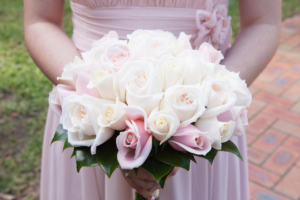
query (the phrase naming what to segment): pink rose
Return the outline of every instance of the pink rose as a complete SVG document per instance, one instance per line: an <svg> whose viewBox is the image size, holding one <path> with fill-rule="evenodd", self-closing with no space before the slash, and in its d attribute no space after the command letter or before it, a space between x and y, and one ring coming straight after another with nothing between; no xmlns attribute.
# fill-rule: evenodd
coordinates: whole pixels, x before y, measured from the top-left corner
<svg viewBox="0 0 300 200"><path fill-rule="evenodd" d="M219 121L223 122L234 121L236 122L236 126L234 131L233 136L244 136L245 134L245 126L248 125L247 111L245 107L243 106L233 106L232 109L225 112L221 114L217 117Z"/></svg>
<svg viewBox="0 0 300 200"><path fill-rule="evenodd" d="M218 64L220 63L220 62L224 57L222 53L214 48L213 46L208 43L204 42L206 43L201 44L200 48L199 46L199 50L202 54L203 53L206 63L207 62Z"/></svg>
<svg viewBox="0 0 300 200"><path fill-rule="evenodd" d="M49 94L49 99L48 97L49 105L50 107L55 114L59 117L62 115L62 109L61 105L63 105L63 99L73 94L77 94L76 93L71 87L64 85L62 85L60 84L53 88L53 89Z"/></svg>
<svg viewBox="0 0 300 200"><path fill-rule="evenodd" d="M118 150L117 158L120 165L122 169L130 169L137 168L143 164L148 157L151 151L152 147L152 137L148 128L147 121L147 114L140 108L136 106L129 106L124 108L128 116L131 121L130 122L126 120L126 123L128 127L124 132L121 132L116 141Z"/></svg>
<svg viewBox="0 0 300 200"><path fill-rule="evenodd" d="M58 77L58 79L64 80L75 81L76 91L78 95L87 94L94 97L99 98L101 98L99 91L95 88L87 88L87 86L91 80L90 73L91 70L100 69L102 69L101 68L94 64L90 63L84 63L74 62L74 63L66 65L61 77Z"/></svg>
<svg viewBox="0 0 300 200"><path fill-rule="evenodd" d="M212 138L209 138L209 137L206 133L202 132L194 126L190 124L190 125L187 126L183 128L179 128L169 141L169 144L175 149L179 151L187 151L194 154L199 155L205 155L211 150Z"/></svg>

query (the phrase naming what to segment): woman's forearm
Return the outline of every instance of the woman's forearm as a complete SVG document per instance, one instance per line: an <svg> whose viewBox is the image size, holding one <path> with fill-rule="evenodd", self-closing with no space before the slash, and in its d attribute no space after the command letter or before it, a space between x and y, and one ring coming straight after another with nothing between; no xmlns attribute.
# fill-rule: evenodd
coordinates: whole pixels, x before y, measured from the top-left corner
<svg viewBox="0 0 300 200"><path fill-rule="evenodd" d="M80 56L80 53L79 53L69 37L66 34L63 29L59 26L50 22L44 21L40 21L25 26L25 39L28 50L35 63L48 78L52 82L55 84L62 83L64 81L58 81L57 77L61 75L64 66L74 60L75 56ZM69 83L63 83L65 84L71 84Z"/></svg>
<svg viewBox="0 0 300 200"><path fill-rule="evenodd" d="M251 84L261 72L267 65L276 51L279 41L280 31L278 27L273 25L265 24L255 24L242 29L231 48L227 51L225 58L222 63L224 65L231 71L240 72L241 78L246 80L247 85L250 86Z"/></svg>

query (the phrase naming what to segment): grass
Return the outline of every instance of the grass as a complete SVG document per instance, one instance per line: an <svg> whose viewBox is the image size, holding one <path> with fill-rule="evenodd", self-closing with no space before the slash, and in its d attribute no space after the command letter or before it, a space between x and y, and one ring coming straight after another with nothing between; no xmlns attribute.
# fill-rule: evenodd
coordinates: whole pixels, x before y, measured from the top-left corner
<svg viewBox="0 0 300 200"><path fill-rule="evenodd" d="M40 165L43 134L48 105L47 98L52 85L39 70L31 59L26 49L24 40L23 27L23 2L19 0L1 0L0 15L0 193L7 193L15 195L19 199L38 199L39 191ZM239 14L237 0L230 0L230 6L229 13L232 17L233 36L236 36L239 28ZM283 0L283 18L287 17L297 12L300 12L300 0ZM72 32L71 11L68 2L65 9L65 29L69 36Z"/></svg>

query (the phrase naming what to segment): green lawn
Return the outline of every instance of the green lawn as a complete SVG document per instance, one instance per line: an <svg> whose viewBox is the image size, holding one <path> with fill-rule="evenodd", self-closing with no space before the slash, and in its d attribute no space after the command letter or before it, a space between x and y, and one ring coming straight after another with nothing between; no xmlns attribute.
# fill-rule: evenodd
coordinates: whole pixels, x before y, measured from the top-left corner
<svg viewBox="0 0 300 200"><path fill-rule="evenodd" d="M39 191L39 179L41 155L43 133L48 105L47 98L52 86L51 84L34 64L26 50L23 31L23 2L20 0L0 0L0 101L0 192L10 194L27 199L38 199ZM283 7L283 18L287 17L297 12L300 12L300 0L284 0ZM239 26L239 14L237 6L237 0L231 0L229 14L233 17L232 22L234 36L236 36ZM72 33L71 12L68 2L65 11L65 28L69 36Z"/></svg>

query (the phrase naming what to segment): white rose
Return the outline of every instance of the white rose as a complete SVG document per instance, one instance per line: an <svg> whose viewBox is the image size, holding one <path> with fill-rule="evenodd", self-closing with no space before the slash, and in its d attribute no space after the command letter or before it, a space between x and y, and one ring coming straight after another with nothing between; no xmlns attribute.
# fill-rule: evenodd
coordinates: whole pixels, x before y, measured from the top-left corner
<svg viewBox="0 0 300 200"><path fill-rule="evenodd" d="M236 102L237 99L235 93L232 92L223 82L211 77L207 77L203 82L201 86L205 96L208 99L207 108L203 115L200 117L204 118L208 118L211 117L216 116L232 108Z"/></svg>
<svg viewBox="0 0 300 200"><path fill-rule="evenodd" d="M125 63L129 61L131 58L131 54L127 45L121 45L117 44L107 48L104 53L101 57L101 65L107 65L111 67L114 71L119 71Z"/></svg>
<svg viewBox="0 0 300 200"><path fill-rule="evenodd" d="M120 130L118 131L124 130L127 126L125 122L125 121L129 119L124 109L126 106L124 103L120 102L118 98L117 99L116 103L104 104L102 105L101 114L98 116L97 121L100 128L93 144L91 148L91 153L94 155L96 152L96 147L102 144L110 138L114 134L115 130Z"/></svg>
<svg viewBox="0 0 300 200"><path fill-rule="evenodd" d="M101 58L102 56L108 48L114 45L127 45L127 41L125 40L119 40L118 34L116 32L112 31L111 30L108 34L108 35L103 36L100 40L95 42L92 46L92 48L90 51L82 53L83 60L88 63L93 63L99 65L101 65Z"/></svg>
<svg viewBox="0 0 300 200"><path fill-rule="evenodd" d="M136 49L140 44L142 42L149 39L155 39L159 38L167 42L168 44L172 42L172 41L176 41L176 37L170 32L158 30L144 30L140 29L135 31L131 34L128 34L127 37L129 41L128 44L130 49L132 50L136 50Z"/></svg>
<svg viewBox="0 0 300 200"><path fill-rule="evenodd" d="M211 44L204 42L204 44L203 42L199 48L199 51L203 54L206 62L214 63L215 64L219 64L220 62L224 57L221 51L219 51L212 46Z"/></svg>
<svg viewBox="0 0 300 200"><path fill-rule="evenodd" d="M183 32L181 32L178 39L176 41L172 41L171 43L171 47L172 55L176 57L177 56L181 53L186 50L191 50L192 48L190 42L191 35L187 35Z"/></svg>
<svg viewBox="0 0 300 200"><path fill-rule="evenodd" d="M149 117L149 127L152 132L152 134L157 140L161 141L160 144L164 143L166 141L176 132L180 125L180 122L178 118L175 114L174 112L170 112L163 110L161 112L157 106L151 113Z"/></svg>
<svg viewBox="0 0 300 200"><path fill-rule="evenodd" d="M205 109L205 105L207 104L207 100L202 91L200 85L177 85L179 86L174 86L169 88L166 90L164 99L161 106L162 110L166 110L174 112L180 121L181 122L180 127L184 127L194 122L204 113Z"/></svg>
<svg viewBox="0 0 300 200"><path fill-rule="evenodd" d="M97 122L97 118L101 113L101 108L103 104L114 103L111 101L95 98L91 96L85 94L80 96L76 95L71 95L65 98L63 102L62 111L62 115L60 121L64 129L68 131L68 141L71 145L78 146L91 146L94 142L99 130L99 126Z"/></svg>
<svg viewBox="0 0 300 200"><path fill-rule="evenodd" d="M247 85L245 82L245 80L241 80L239 73L232 72L226 69L225 66L219 65L218 65L213 75L212 74L213 77L221 80L235 93L237 97L237 102L236 100L235 106L244 106L249 107L251 103L252 99L252 97L251 93L247 87Z"/></svg>
<svg viewBox="0 0 300 200"><path fill-rule="evenodd" d="M158 75L157 76L159 88L160 91L165 92L167 88L177 85L183 85L184 83L184 79L186 75L186 73L189 67L187 63L182 59L170 56L164 56L159 60L158 61L156 67Z"/></svg>
<svg viewBox="0 0 300 200"><path fill-rule="evenodd" d="M221 143L227 142L233 135L233 134L235 130L236 123L234 121L230 121L228 122L219 122L219 130L221 138Z"/></svg>
<svg viewBox="0 0 300 200"><path fill-rule="evenodd" d="M75 58L73 62L68 64L64 66L63 71L61 77L58 77L57 80L73 80L74 76L70 71L79 65L84 63L85 62L78 57L76 55Z"/></svg>
<svg viewBox="0 0 300 200"><path fill-rule="evenodd" d="M158 91L158 86L156 80L156 71L151 62L143 61L133 61L128 63L123 69L116 73L116 76L118 76L118 86L120 98L121 101L124 102L126 101L128 105L135 105L140 107L144 109L148 115L149 115L152 110L159 105L160 101L163 97L163 93Z"/></svg>
<svg viewBox="0 0 300 200"><path fill-rule="evenodd" d="M113 79L112 70L96 69L90 71L90 81L88 85L87 84L87 88L93 88L95 87L99 92L99 93L103 99L112 100L113 102L116 98L116 96L113 89Z"/></svg>
<svg viewBox="0 0 300 200"><path fill-rule="evenodd" d="M214 70L215 64L208 62L206 62L204 56L200 51L191 50L187 50L178 55L178 58L184 59L188 65L188 72L186 73L185 82L187 84L197 84L202 82L207 76L212 74Z"/></svg>

